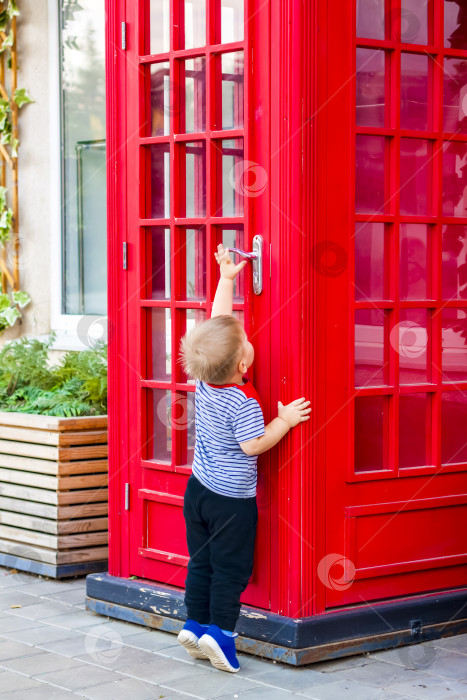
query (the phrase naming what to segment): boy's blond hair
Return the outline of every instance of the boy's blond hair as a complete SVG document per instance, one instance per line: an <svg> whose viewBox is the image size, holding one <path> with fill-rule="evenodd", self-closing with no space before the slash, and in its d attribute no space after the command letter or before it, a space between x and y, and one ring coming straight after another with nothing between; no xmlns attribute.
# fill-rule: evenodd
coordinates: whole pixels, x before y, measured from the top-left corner
<svg viewBox="0 0 467 700"><path fill-rule="evenodd" d="M230 315L219 315L199 323L188 333L183 336L180 343L180 360L187 375L205 382L216 384L228 383L235 373L239 365L244 336L244 330L240 320Z"/></svg>

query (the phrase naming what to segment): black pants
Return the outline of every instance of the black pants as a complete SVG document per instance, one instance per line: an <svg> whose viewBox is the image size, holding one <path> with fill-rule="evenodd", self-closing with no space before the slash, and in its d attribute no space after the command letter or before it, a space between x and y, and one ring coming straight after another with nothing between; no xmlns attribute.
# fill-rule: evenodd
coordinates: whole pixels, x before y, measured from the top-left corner
<svg viewBox="0 0 467 700"><path fill-rule="evenodd" d="M185 519L188 549L190 557L186 582L185 601L188 617L202 624L216 624L222 629L234 631L240 610L240 595L246 587L252 572L257 519L257 509L256 498L237 498L220 495L208 489L193 476L189 478L185 494L183 511Z"/></svg>

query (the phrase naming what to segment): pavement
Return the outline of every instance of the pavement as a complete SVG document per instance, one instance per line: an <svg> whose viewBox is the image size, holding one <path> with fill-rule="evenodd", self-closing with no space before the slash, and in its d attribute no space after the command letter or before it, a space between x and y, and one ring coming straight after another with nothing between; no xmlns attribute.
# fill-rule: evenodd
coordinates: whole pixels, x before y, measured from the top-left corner
<svg viewBox="0 0 467 700"><path fill-rule="evenodd" d="M75 698L87 698L93 700L175 700L184 698L258 700L292 700L296 698L311 698L317 700L397 700L413 698L441 700L467 698L467 634L403 648L348 657L335 661L321 662L298 668L245 654L239 654L241 669L236 675L215 670L207 661L193 660L177 642L175 635L98 615L85 609L85 577L59 581L0 567L0 700L65 700Z"/></svg>

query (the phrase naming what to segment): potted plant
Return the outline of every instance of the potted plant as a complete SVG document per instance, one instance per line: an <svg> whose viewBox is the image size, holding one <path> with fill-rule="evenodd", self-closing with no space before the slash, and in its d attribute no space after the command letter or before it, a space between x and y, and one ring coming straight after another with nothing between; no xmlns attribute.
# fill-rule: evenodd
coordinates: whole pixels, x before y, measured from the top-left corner
<svg viewBox="0 0 467 700"><path fill-rule="evenodd" d="M81 352L66 352L55 365L50 363L48 351L55 337L53 332L46 342L24 338L6 344L0 351L0 564L57 578L106 570L108 557L107 424L107 347L102 343Z"/></svg>

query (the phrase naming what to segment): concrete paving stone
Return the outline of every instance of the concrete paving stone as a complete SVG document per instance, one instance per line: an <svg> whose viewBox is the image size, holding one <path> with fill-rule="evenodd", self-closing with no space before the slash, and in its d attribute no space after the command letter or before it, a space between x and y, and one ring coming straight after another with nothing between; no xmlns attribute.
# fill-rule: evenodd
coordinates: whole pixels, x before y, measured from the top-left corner
<svg viewBox="0 0 467 700"><path fill-rule="evenodd" d="M0 588L3 589L18 587L24 585L28 584L22 579L22 575L18 577L18 574L11 574L8 572L0 572Z"/></svg>
<svg viewBox="0 0 467 700"><path fill-rule="evenodd" d="M307 668L311 668L314 670L325 673L333 673L336 671L343 671L348 668L352 668L358 666L363 666L375 662L375 659L366 654L360 654L358 655L345 657L337 659L331 659L327 661L318 662L308 665Z"/></svg>
<svg viewBox="0 0 467 700"><path fill-rule="evenodd" d="M107 635L110 629L115 632L123 639L130 636L135 636L139 634L143 634L147 631L147 627L143 627L131 623L127 623L109 618L99 616L98 623L89 629L89 633L96 633L105 632Z"/></svg>
<svg viewBox="0 0 467 700"><path fill-rule="evenodd" d="M29 645L9 640L2 640L0 643L0 665L2 665L2 660L24 657L36 654L41 653L41 650Z"/></svg>
<svg viewBox="0 0 467 700"><path fill-rule="evenodd" d="M80 695L91 700L130 700L153 700L162 697L166 700L174 698L180 699L188 697L179 694L173 693L152 684L137 680L133 678L128 678L119 681L91 687L80 691Z"/></svg>
<svg viewBox="0 0 467 700"><path fill-rule="evenodd" d="M5 633L14 632L29 629L39 629L45 626L39 622L38 621L19 617L16 615L11 615L8 613L0 614L0 638Z"/></svg>
<svg viewBox="0 0 467 700"><path fill-rule="evenodd" d="M48 684L41 684L33 688L30 688L22 691L20 697L16 690L0 695L1 700L76 700L78 696L71 692L58 688L56 688Z"/></svg>
<svg viewBox="0 0 467 700"><path fill-rule="evenodd" d="M59 602L48 601L46 600L39 602L37 598L28 594L28 600L33 600L32 604L27 603L26 605L18 609L10 609L10 614L31 619L39 620L59 615L64 613L69 612L69 607Z"/></svg>
<svg viewBox="0 0 467 700"><path fill-rule="evenodd" d="M384 657L380 657L385 662L406 668L424 672L443 677L459 680L467 680L467 661L464 655L452 650L424 644L403 647L386 652Z"/></svg>
<svg viewBox="0 0 467 700"><path fill-rule="evenodd" d="M80 689L111 682L125 678L122 675L111 670L101 668L84 663L80 663L79 665L69 669L63 670L57 670L38 675L36 676L37 680L44 681L51 684L63 687L68 690L76 691Z"/></svg>
<svg viewBox="0 0 467 700"><path fill-rule="evenodd" d="M278 689L259 687L258 687L239 693L229 694L222 696L218 696L216 700L232 700L233 696L240 700L290 700L294 697L297 698L298 696L283 690L284 689ZM337 697L332 700L338 700Z"/></svg>
<svg viewBox="0 0 467 700"><path fill-rule="evenodd" d="M457 681L433 676L424 677L421 673L418 677L414 677L410 681L392 684L388 687L388 691L404 694L417 698L425 698L428 700L439 700L446 697L463 698L467 697L467 683Z"/></svg>
<svg viewBox="0 0 467 700"><path fill-rule="evenodd" d="M403 682L409 682L415 677L414 674L418 674L423 675L424 672L416 671L412 669L408 669L391 663L378 662L360 667L356 667L345 670L345 679L356 681L368 685L376 687L387 687L394 683Z"/></svg>
<svg viewBox="0 0 467 700"><path fill-rule="evenodd" d="M85 582L76 583L78 582L69 581L38 579L36 576L34 579L17 584L21 586L21 590L27 593L39 596L46 596L50 593L57 593L65 591L82 589L84 592L85 588Z"/></svg>
<svg viewBox="0 0 467 700"><path fill-rule="evenodd" d="M41 624L40 627L18 630L20 631L7 632L1 635L5 638L34 645L50 642L59 641L70 638L73 633L65 629Z"/></svg>
<svg viewBox="0 0 467 700"><path fill-rule="evenodd" d="M85 591L82 587L74 589L54 592L52 592L44 596L42 596L49 600L62 602L67 605L73 606L80 604L84 604L85 598Z"/></svg>
<svg viewBox="0 0 467 700"><path fill-rule="evenodd" d="M206 673L212 673L213 670L202 669L194 664L171 660L172 659L161 659L154 662L124 667L123 665L119 670L123 675L132 677L147 681L156 684L165 684L189 676L200 676Z"/></svg>
<svg viewBox="0 0 467 700"><path fill-rule="evenodd" d="M75 657L78 660L86 662L104 667L118 670L123 667L154 662L158 658L151 652L146 651L125 646L120 646L105 650L96 650L84 655Z"/></svg>
<svg viewBox="0 0 467 700"><path fill-rule="evenodd" d="M237 655L240 665L239 675L243 677L254 678L266 673L271 673L282 668L290 668L290 667L269 659L257 655L242 653L238 653Z"/></svg>
<svg viewBox="0 0 467 700"><path fill-rule="evenodd" d="M300 697L312 698L314 700L342 700L346 699L351 700L388 700L383 697L387 695L387 691L383 689L371 687L355 681L349 680L340 680L340 681L312 687L297 694ZM392 690L391 695L396 695Z"/></svg>
<svg viewBox="0 0 467 700"><path fill-rule="evenodd" d="M24 593L18 588L12 588L8 589L0 595L0 610L9 612L14 611L15 614L18 614L18 610L34 607L37 603L37 598L33 595ZM20 605L21 609L11 608L15 605Z"/></svg>
<svg viewBox="0 0 467 700"><path fill-rule="evenodd" d="M276 687L286 689L293 692L297 692L306 689L315 685L323 685L327 683L332 683L338 680L335 673L332 676L315 671L309 668L293 668L281 668L265 674L255 676L255 680L259 683L264 683Z"/></svg>
<svg viewBox="0 0 467 700"><path fill-rule="evenodd" d="M167 634L158 631L146 632L146 631L142 634L125 636L124 641L125 644L150 651L156 651L167 648Z"/></svg>
<svg viewBox="0 0 467 700"><path fill-rule="evenodd" d="M183 661L188 661L198 663L205 663L205 660L198 660L194 659L188 653L186 649L181 645L178 642L176 646L164 647L160 649L155 652L160 659L160 657Z"/></svg>
<svg viewBox="0 0 467 700"><path fill-rule="evenodd" d="M455 636L448 637L441 639L428 642L429 645L438 648L450 649L456 651L460 653L467 654L467 635L453 635Z"/></svg>
<svg viewBox="0 0 467 700"><path fill-rule="evenodd" d="M0 694L16 690L17 691L32 687L36 687L40 685L39 682L31 678L9 671L5 668L0 675Z"/></svg>
<svg viewBox="0 0 467 700"><path fill-rule="evenodd" d="M62 655L67 657L74 658L91 653L95 653L99 652L103 653L107 650L121 649L122 645L116 642L99 637L89 636L80 631L73 631L71 636L67 639L61 641L41 643L37 644L41 649Z"/></svg>
<svg viewBox="0 0 467 700"><path fill-rule="evenodd" d="M80 662L57 654L43 652L43 653L33 655L26 658L19 658L3 660L2 665L12 671L26 674L31 677L33 677L49 671L60 670L64 670L78 666Z"/></svg>
<svg viewBox="0 0 467 700"><path fill-rule="evenodd" d="M68 609L68 610L59 615L55 615L51 617L47 617L47 623L50 624L69 629L75 629L83 627L92 626L96 626L96 618L100 617L89 611L84 611L72 609ZM59 603L55 603L55 605L64 605Z"/></svg>
<svg viewBox="0 0 467 700"><path fill-rule="evenodd" d="M232 695L257 687L255 683L240 677L236 674L232 674L220 671L219 673L215 673L211 672L198 674L194 676L188 676L184 678L160 683L166 688L184 693L192 693L199 697L209 700L224 695Z"/></svg>

